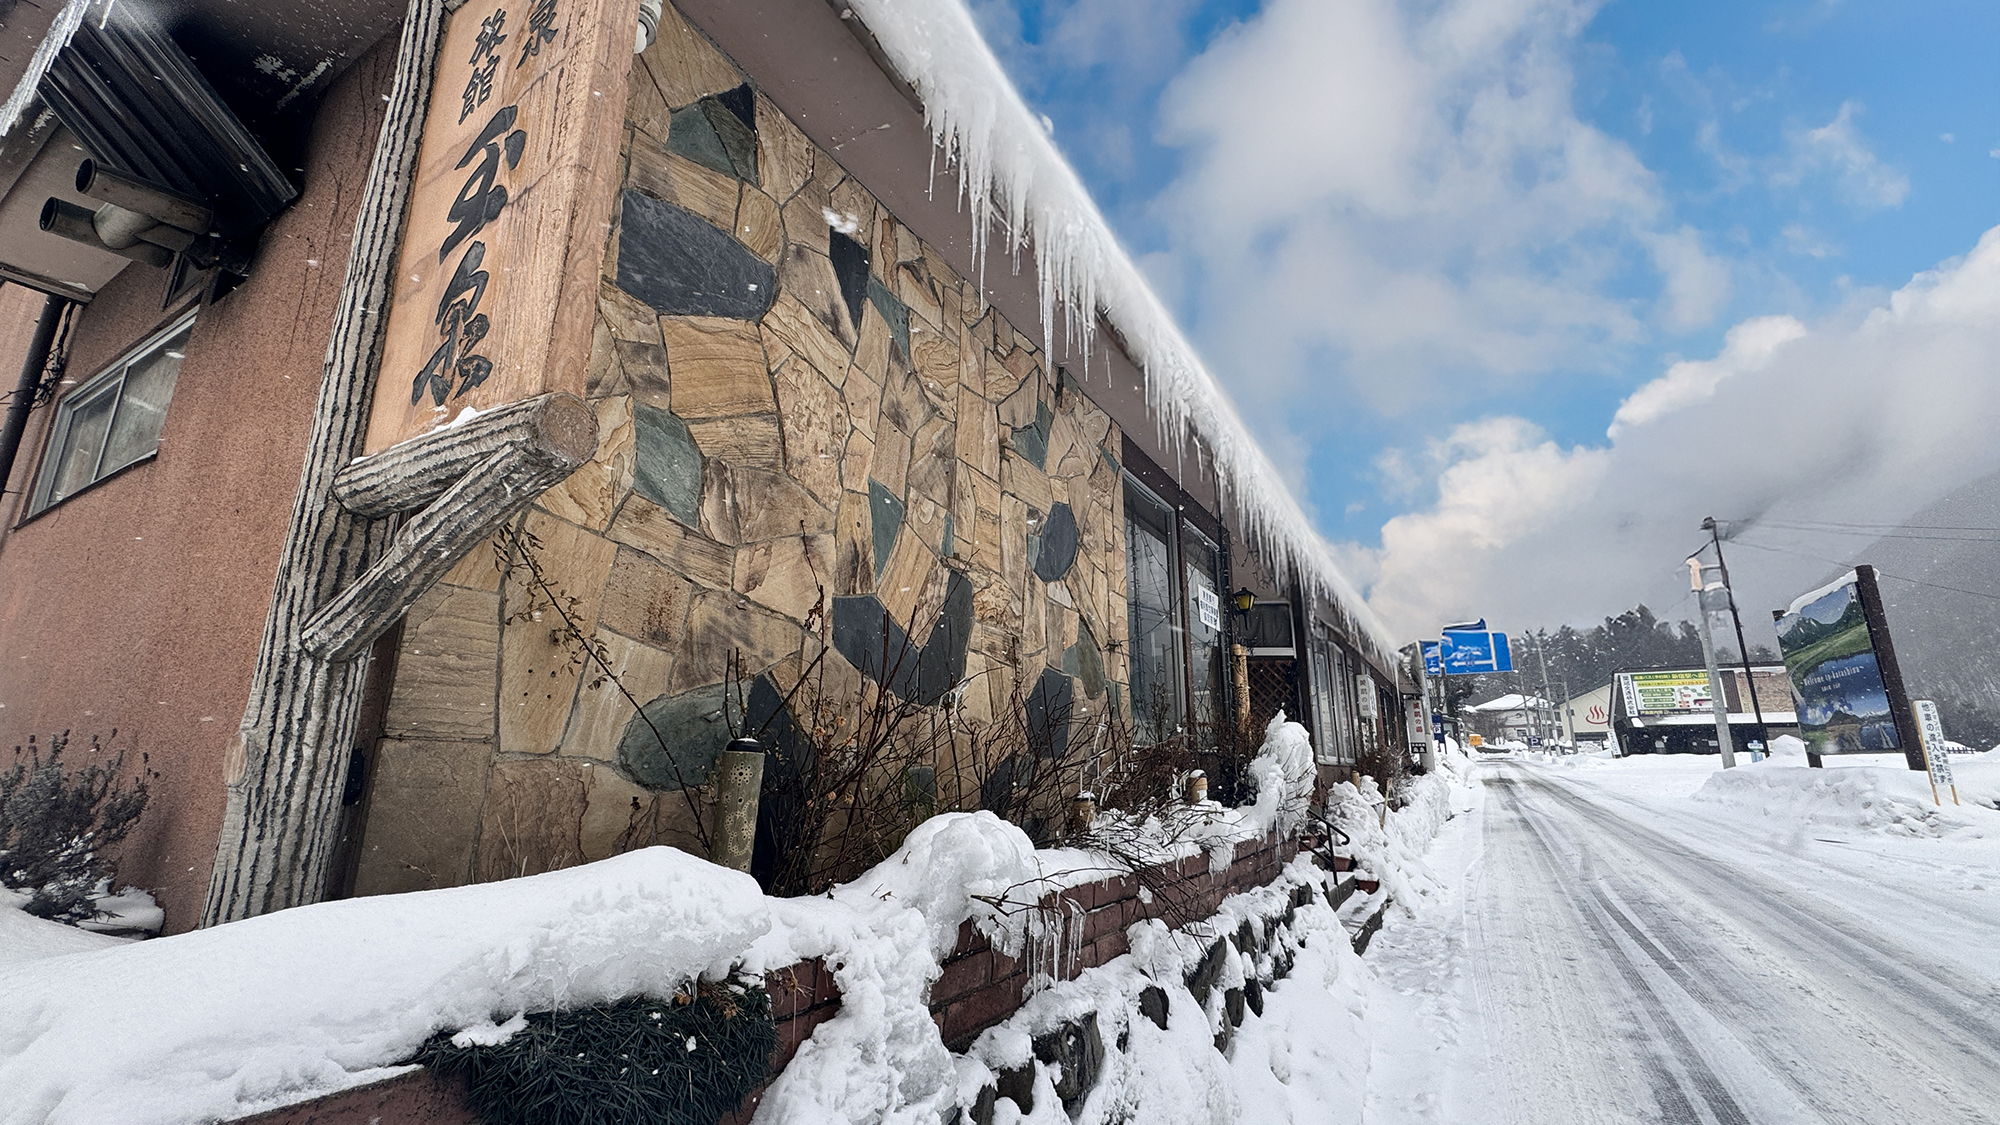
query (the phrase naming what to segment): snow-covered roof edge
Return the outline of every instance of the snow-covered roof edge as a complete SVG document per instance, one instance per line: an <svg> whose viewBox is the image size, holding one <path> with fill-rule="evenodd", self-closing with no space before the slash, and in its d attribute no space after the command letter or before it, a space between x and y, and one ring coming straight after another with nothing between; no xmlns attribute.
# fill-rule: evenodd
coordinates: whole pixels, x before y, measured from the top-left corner
<svg viewBox="0 0 2000 1125"><path fill-rule="evenodd" d="M0 137L6 136L19 121L29 105L39 96L39 82L52 65L58 52L68 45L94 0L69 0L58 13L31 57L28 67L0 109ZM107 20L110 10L108 5L104 10Z"/></svg>
<svg viewBox="0 0 2000 1125"><path fill-rule="evenodd" d="M1147 402L1163 432L1175 440L1190 426L1207 443L1250 542L1275 563L1294 566L1311 593L1338 601L1379 650L1375 655L1386 668L1394 668L1399 645L1334 562L1331 546L1318 535L1276 468L1250 434L1233 405L1113 233L1090 195L993 55L961 0L850 0L849 7L921 100L933 141L956 168L974 229L975 253L981 253L995 218L1016 235L1011 255L1027 244L1036 251L1044 338L1052 345L1060 312L1066 341L1088 345L1098 309L1121 332L1130 357L1145 370Z"/></svg>

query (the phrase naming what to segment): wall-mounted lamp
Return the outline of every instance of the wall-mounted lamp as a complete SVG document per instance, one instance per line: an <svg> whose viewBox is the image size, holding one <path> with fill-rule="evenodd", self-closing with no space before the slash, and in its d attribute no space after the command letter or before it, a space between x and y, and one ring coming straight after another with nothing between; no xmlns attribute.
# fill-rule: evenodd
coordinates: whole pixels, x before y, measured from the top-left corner
<svg viewBox="0 0 2000 1125"><path fill-rule="evenodd" d="M1237 612L1246 613L1255 605L1256 595L1246 587L1238 589L1232 596L1232 602Z"/></svg>

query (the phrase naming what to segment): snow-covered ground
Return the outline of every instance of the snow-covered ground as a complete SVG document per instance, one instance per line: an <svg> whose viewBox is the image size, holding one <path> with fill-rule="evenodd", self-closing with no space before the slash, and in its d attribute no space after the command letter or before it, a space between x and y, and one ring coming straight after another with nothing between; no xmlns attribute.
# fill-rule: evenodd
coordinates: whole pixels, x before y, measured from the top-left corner
<svg viewBox="0 0 2000 1125"><path fill-rule="evenodd" d="M2000 780L2000 755L1956 760L1962 806L1934 806L1926 778L1891 759L1838 758L1816 772L1791 755L1723 772L1716 758L1670 756L1623 759L1521 755L1482 761L1474 772L1482 784L1427 857L1440 889L1410 918L1390 923L1366 958L1374 976L1404 1001L1373 1013L1371 1067L1361 1109L1333 1121L1482 1123L1729 1122L1986 1122L2000 1119L2000 813L1988 805Z"/></svg>
<svg viewBox="0 0 2000 1125"><path fill-rule="evenodd" d="M1077 1122L1439 1125L2000 1121L2000 810L2000 753L1957 761L1962 805L1940 807L1900 760L1838 759L1817 772L1790 755L1724 772L1715 758L1512 755L1465 762L1422 781L1407 807L1380 821L1367 786L1346 793L1357 854L1399 899L1364 959L1323 905L1300 909L1282 941L1295 966L1238 1031L1225 1059L1208 1049L1209 1023L1179 980L1203 944L1172 940L1156 922L1133 928L1134 953L1045 992L963 1059L945 1053L923 1005L923 987L976 896L1064 856L1027 850L1025 837L991 817L938 818L874 873L825 899L764 900L747 878L664 849L489 887L330 904L175 938L132 944L39 922L0 905L0 1121L183 1121L228 1116L378 1075L438 1027L486 1028L515 1011L654 988L735 962L752 971L823 953L838 960L848 1008L820 1030L759 1111L758 1122L927 1122L986 1082L1050 1022L1099 1009L1106 1038L1131 1037ZM1278 887L1231 898L1215 933L1283 910L1293 885L1326 880L1302 858ZM1138 990L1158 981L1174 999L1166 1029L1128 1014ZM995 1122L1064 1125L1053 1097L1024 1117L1003 1100Z"/></svg>
<svg viewBox="0 0 2000 1125"><path fill-rule="evenodd" d="M833 969L843 1000L763 1097L759 1122L929 1124L960 1101L958 1074L927 1006L927 989L968 918L1010 956L1059 960L1062 929L1043 926L1034 905L1047 892L1099 879L1118 867L1108 856L1066 849L1037 850L1019 828L985 812L932 817L876 868L821 897L767 899L751 878L669 848L653 847L577 868L478 886L324 903L136 944L27 917L12 896L0 904L0 1125L114 1122L143 1125L226 1119L390 1076L434 1032L462 1032L491 1043L520 1028L519 1014L596 1004L638 995L669 996L686 981L738 971L753 975L819 957ZM1258 803L1235 810L1204 804L1135 825L1101 813L1100 829L1118 822L1135 850L1170 861L1208 853L1212 870L1226 864L1236 844L1294 827L1313 777L1307 733L1278 715L1251 770L1259 783ZM1133 944L1164 964L1202 946L1142 935L1134 925ZM1380 842L1385 869L1411 846L1391 831ZM1258 892L1267 901L1258 918L1282 909L1289 887ZM1135 952L1116 971L1136 977Z"/></svg>

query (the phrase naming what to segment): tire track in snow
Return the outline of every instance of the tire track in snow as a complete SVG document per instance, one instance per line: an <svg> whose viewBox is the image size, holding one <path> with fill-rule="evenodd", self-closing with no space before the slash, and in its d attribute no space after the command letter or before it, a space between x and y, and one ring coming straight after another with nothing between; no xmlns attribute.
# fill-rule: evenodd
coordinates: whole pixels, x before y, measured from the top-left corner
<svg viewBox="0 0 2000 1125"><path fill-rule="evenodd" d="M1748 1116L1622 943L1617 940L1610 917L1616 913L1602 896L1588 851L1577 848L1578 865L1563 863L1551 823L1522 799L1514 777L1497 779L1504 806L1521 819L1538 848L1545 870L1576 906L1576 912L1624 984L1629 999L1636 1002L1663 1052L1652 1050L1652 1044L1639 1044L1652 1088L1665 1122L1701 1125L1751 1125Z"/></svg>
<svg viewBox="0 0 2000 1125"><path fill-rule="evenodd" d="M1707 855L1605 809L1567 786L1528 773L1519 780L1592 828L1595 846L1618 853L1624 871L1592 889L1598 907L1661 974L1703 1010L1705 1017L1752 1051L1763 1072L1782 1083L1822 1120L1872 1123L1884 1120L1991 1122L2000 1100L2000 1026L1985 1014L1994 990L1965 982L1963 973L1938 964L1783 884ZM1516 779L1503 778L1499 787L1512 793Z"/></svg>
<svg viewBox="0 0 2000 1125"><path fill-rule="evenodd" d="M1725 863L1683 846L1672 838L1612 814L1567 787L1542 778L1531 778L1531 782L1604 830L1634 838L1658 855L1670 855L1680 866L1654 862L1660 873L1695 890L1695 897L1729 901L1728 918L1759 929L1781 946L1810 943L1823 955L1845 962L1853 969L1882 978L1899 987L1875 992L1954 1047L1968 1065L2000 1069L2000 1020L1987 1013L2000 1011L2000 991L1967 980L1963 972L1928 959L1919 948L1892 942L1850 915L1817 905L1796 890L1739 865ZM1922 997L1922 1003L1909 1002L1912 994Z"/></svg>

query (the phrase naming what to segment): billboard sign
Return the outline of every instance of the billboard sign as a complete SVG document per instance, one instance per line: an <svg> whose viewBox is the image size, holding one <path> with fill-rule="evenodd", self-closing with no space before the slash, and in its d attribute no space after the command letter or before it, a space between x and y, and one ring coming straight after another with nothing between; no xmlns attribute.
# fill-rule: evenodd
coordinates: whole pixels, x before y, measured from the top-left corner
<svg viewBox="0 0 2000 1125"><path fill-rule="evenodd" d="M1620 673L1619 678L1628 714L1635 716L1650 716L1701 713L1712 710L1712 692L1706 670L1697 669Z"/></svg>
<svg viewBox="0 0 2000 1125"><path fill-rule="evenodd" d="M1443 632L1440 647L1442 674L1469 674L1514 671L1507 634L1487 631L1448 631Z"/></svg>
<svg viewBox="0 0 2000 1125"><path fill-rule="evenodd" d="M1813 755L1904 751L1915 768L1923 768L1892 652L1887 645L1871 568L1858 567L1828 585L1797 598L1786 611L1776 614L1776 629L1785 664L1791 678L1801 734Z"/></svg>

